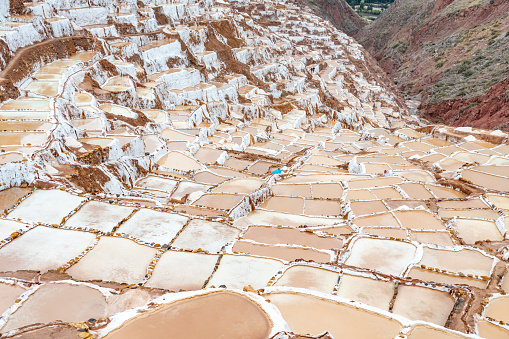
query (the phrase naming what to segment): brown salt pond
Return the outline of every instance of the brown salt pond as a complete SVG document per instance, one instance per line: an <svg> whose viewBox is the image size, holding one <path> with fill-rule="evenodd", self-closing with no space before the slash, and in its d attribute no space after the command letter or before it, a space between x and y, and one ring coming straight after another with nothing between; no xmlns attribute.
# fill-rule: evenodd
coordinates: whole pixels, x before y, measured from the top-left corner
<svg viewBox="0 0 509 339"><path fill-rule="evenodd" d="M477 185L479 185L489 189L506 192L509 191L509 178L507 178L509 171L509 166L479 166L463 170L461 177Z"/></svg>
<svg viewBox="0 0 509 339"><path fill-rule="evenodd" d="M111 339L179 338L194 338L198 339L207 338L225 338L225 334L230 338L261 339L268 338L272 327L272 322L259 305L239 294L223 291L194 297L174 302L160 307L156 310L142 315L128 321L120 328L110 333L104 338Z"/></svg>
<svg viewBox="0 0 509 339"><path fill-rule="evenodd" d="M195 171L199 170L204 169L204 166L192 158L182 153L175 151L171 151L160 159L157 164L163 168L171 170L177 170L182 172Z"/></svg>
<svg viewBox="0 0 509 339"><path fill-rule="evenodd" d="M386 212L388 208L384 205L382 201L376 200L372 200L374 201L355 201L350 203L351 210L355 213L354 214L358 216L367 214L371 214L381 212Z"/></svg>
<svg viewBox="0 0 509 339"><path fill-rule="evenodd" d="M438 268L452 272L477 275L482 276L490 276L492 266L494 260L484 255L477 251L465 249L458 251L437 250L426 247L424 247L423 256L420 262L428 267Z"/></svg>
<svg viewBox="0 0 509 339"><path fill-rule="evenodd" d="M326 263L331 260L330 255L326 253L320 252L310 249L297 248L278 246L263 245L242 241L237 241L233 247L233 252L241 252L259 256L263 256L282 259L291 262L300 259L322 263Z"/></svg>
<svg viewBox="0 0 509 339"><path fill-rule="evenodd" d="M481 241L485 240L492 241L500 241L504 240L504 236L500 232L495 222L491 221L480 220L472 219L457 219L455 227L459 235L463 240L467 244L475 244L476 241Z"/></svg>
<svg viewBox="0 0 509 339"><path fill-rule="evenodd" d="M217 209L226 210L226 211L230 210L236 206L244 199L244 195L228 194L217 193L215 194L205 194L192 203L195 205Z"/></svg>
<svg viewBox="0 0 509 339"><path fill-rule="evenodd" d="M228 177L225 177L214 173L209 171L202 171L197 173L194 177L195 181L200 183L212 185L216 185L225 181L229 179Z"/></svg>
<svg viewBox="0 0 509 339"><path fill-rule="evenodd" d="M407 239L408 237L408 233L406 229L399 228L385 227L363 227L362 229L362 233L364 233L387 238Z"/></svg>
<svg viewBox="0 0 509 339"><path fill-rule="evenodd" d="M452 240L450 234L447 232L412 231L410 237L411 240L427 244L433 244L443 246L453 246L456 244Z"/></svg>
<svg viewBox="0 0 509 339"><path fill-rule="evenodd" d="M389 187L391 188L381 188L371 189L371 192L379 199L402 199L403 197L395 188Z"/></svg>
<svg viewBox="0 0 509 339"><path fill-rule="evenodd" d="M15 304L16 299L22 294L26 291L26 290L18 285L14 284L13 285L5 283L0 283L0 315L4 312L10 307Z"/></svg>
<svg viewBox="0 0 509 339"><path fill-rule="evenodd" d="M429 338L438 339L462 339L469 338L460 333L451 331L443 328L438 328L427 325L422 324L418 324L413 326L409 333L407 335L407 339L431 339Z"/></svg>
<svg viewBox="0 0 509 339"><path fill-rule="evenodd" d="M35 130L42 131L49 131L54 124L50 122L38 121L0 121L0 130L5 131L31 131Z"/></svg>
<svg viewBox="0 0 509 339"><path fill-rule="evenodd" d="M206 286L208 287L224 285L230 288L234 288L241 289L245 286L251 285L253 288L258 289L266 287L269 280L279 272L283 266L283 262L279 260L267 258L263 258L244 255L234 255L224 254L221 259L219 266Z"/></svg>
<svg viewBox="0 0 509 339"><path fill-rule="evenodd" d="M455 304L455 299L446 292L415 286L399 285L398 292L393 309L393 313L398 314L412 320L419 320L434 323L438 325L444 326Z"/></svg>
<svg viewBox="0 0 509 339"><path fill-rule="evenodd" d="M467 210L455 209L450 209L446 210L441 208L438 213L442 219L449 219L454 217L473 218L480 218L496 220L499 216L498 213L490 209L471 209Z"/></svg>
<svg viewBox="0 0 509 339"><path fill-rule="evenodd" d="M446 187L437 186L431 185L427 185L427 187L437 198L442 199L450 199L461 198L465 198L467 195L462 192L454 190L454 189Z"/></svg>
<svg viewBox="0 0 509 339"><path fill-rule="evenodd" d="M397 275L401 275L413 259L416 251L415 245L404 242L381 239L359 238L355 242L351 250L351 254L346 261L346 264L362 268L373 269L386 274Z"/></svg>
<svg viewBox="0 0 509 339"><path fill-rule="evenodd" d="M174 291L187 290L198 290L202 288L205 282L212 273L218 260L218 255L211 255L188 252L166 251L161 257L156 265L152 275L145 285L151 287L162 288Z"/></svg>
<svg viewBox="0 0 509 339"><path fill-rule="evenodd" d="M424 229L445 230L445 225L431 213L424 211L414 210L416 211L395 211L394 214L399 220L401 224L404 228L411 229Z"/></svg>
<svg viewBox="0 0 509 339"><path fill-rule="evenodd" d="M279 212L284 212L294 214L303 214L304 203L304 199L300 198L275 196L270 198L259 206L262 208Z"/></svg>
<svg viewBox="0 0 509 339"><path fill-rule="evenodd" d="M341 185L337 183L319 183L315 184L312 184L312 192L313 198L318 199L340 199L343 194L343 189Z"/></svg>
<svg viewBox="0 0 509 339"><path fill-rule="evenodd" d="M383 310L388 311L390 302L392 300L394 293L394 283L390 282L373 279L357 276L344 274L341 277L337 295L346 299L361 302L371 306L373 306Z"/></svg>
<svg viewBox="0 0 509 339"><path fill-rule="evenodd" d="M501 296L491 300L487 306L486 310L484 314L485 317L489 317L496 320L506 322L504 323L509 323L509 297L505 296Z"/></svg>
<svg viewBox="0 0 509 339"><path fill-rule="evenodd" d="M192 219L180 233L176 240L172 244L173 247L196 250L200 249L211 252L219 252L224 245L234 240L238 237L240 230L222 223L207 221L208 220Z"/></svg>
<svg viewBox="0 0 509 339"><path fill-rule="evenodd" d="M305 199L304 211L306 215L327 216L337 216L341 215L341 204L337 201L314 199Z"/></svg>
<svg viewBox="0 0 509 339"><path fill-rule="evenodd" d="M424 269L417 267L412 267L409 272L407 276L416 279L426 282L433 282L451 285L467 285L472 286L483 289L486 288L487 282L482 280L468 277L462 277L454 275L438 273L430 270Z"/></svg>
<svg viewBox="0 0 509 339"><path fill-rule="evenodd" d="M243 236L243 238L253 240L260 243L273 244L295 244L321 249L331 250L332 249L340 249L344 243L340 239L332 238L320 237L312 233L305 232L292 228L279 228L259 226L251 226Z"/></svg>
<svg viewBox="0 0 509 339"><path fill-rule="evenodd" d="M215 163L220 156L223 152L222 150L214 149L206 147L201 147L194 155L195 158L202 163Z"/></svg>
<svg viewBox="0 0 509 339"><path fill-rule="evenodd" d="M278 226L280 225L296 227L301 226L307 226L311 227L316 226L331 226L343 220L339 218L332 218L314 217L291 214L292 213L284 213L271 211L259 210L254 210L247 216L254 224L261 225ZM351 233L351 228L347 227L350 231Z"/></svg>
<svg viewBox="0 0 509 339"><path fill-rule="evenodd" d="M47 140L47 136L45 132L0 132L0 145L35 145L39 146L44 144Z"/></svg>
<svg viewBox="0 0 509 339"><path fill-rule="evenodd" d="M325 299L310 295L298 293L271 293L263 296L278 308L293 332L300 334L308 334L317 335L327 331L337 338L379 339L394 338L402 330L402 325L397 321L377 313L365 310L348 304Z"/></svg>
<svg viewBox="0 0 509 339"><path fill-rule="evenodd" d="M275 184L271 188L275 196L294 196L308 198L312 198L311 189L311 184Z"/></svg>
<svg viewBox="0 0 509 339"><path fill-rule="evenodd" d="M370 216L366 216L355 218L353 222L359 227L368 226L390 226L401 227L400 223L397 220L392 213L382 213Z"/></svg>
<svg viewBox="0 0 509 339"><path fill-rule="evenodd" d="M2 331L8 331L35 323L46 323L58 320L66 322L85 321L91 318L98 318L106 316L107 309L106 300L102 293L97 290L84 285L74 285L62 283L50 283L42 286L27 299L12 315L8 320Z"/></svg>
<svg viewBox="0 0 509 339"><path fill-rule="evenodd" d="M242 193L247 194L252 192L258 189L263 185L264 181L260 179L254 178L242 178L238 179L234 179L221 184L212 190L212 192L217 193Z"/></svg>
<svg viewBox="0 0 509 339"><path fill-rule="evenodd" d="M66 271L67 273L77 279L85 281L90 280L97 280L112 281L131 284L139 283L144 278L147 268L153 259L157 251L152 248L138 244L128 239L102 236L97 245L74 265Z"/></svg>
<svg viewBox="0 0 509 339"><path fill-rule="evenodd" d="M31 190L30 188L26 188L14 187L1 191L0 192L0 210L3 211L12 208L19 200L20 199L28 194Z"/></svg>
<svg viewBox="0 0 509 339"><path fill-rule="evenodd" d="M403 184L399 184L399 185L407 194L410 198L417 199L428 199L433 198L433 195L428 191L424 185L416 183L401 183Z"/></svg>
<svg viewBox="0 0 509 339"><path fill-rule="evenodd" d="M339 273L337 272L311 266L295 265L287 269L274 285L277 286L284 286L300 288L304 288L324 293L328 293L331 294L339 278Z"/></svg>
<svg viewBox="0 0 509 339"><path fill-rule="evenodd" d="M505 329L486 320L480 319L477 324L477 327L479 335L480 336L484 338L495 339L507 339L509 336L509 330Z"/></svg>

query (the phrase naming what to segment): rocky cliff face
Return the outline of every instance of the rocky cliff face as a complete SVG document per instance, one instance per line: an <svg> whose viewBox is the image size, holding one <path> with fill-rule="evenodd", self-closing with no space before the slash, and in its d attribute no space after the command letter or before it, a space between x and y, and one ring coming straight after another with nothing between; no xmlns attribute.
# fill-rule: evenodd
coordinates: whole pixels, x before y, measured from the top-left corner
<svg viewBox="0 0 509 339"><path fill-rule="evenodd" d="M313 9L315 13L324 18L329 20L334 26L340 29L349 35L355 35L367 24L348 4L345 0L299 0L300 4L307 5Z"/></svg>
<svg viewBox="0 0 509 339"><path fill-rule="evenodd" d="M432 0L424 2L415 0L397 0L377 21L358 32L355 37L377 59L384 70L391 76L406 95L421 97L422 101L420 112L427 118L433 121L454 125L469 125L478 127L507 129L507 123L503 119L509 110L506 93L491 95L507 89L507 79L509 75L509 2L505 0Z"/></svg>

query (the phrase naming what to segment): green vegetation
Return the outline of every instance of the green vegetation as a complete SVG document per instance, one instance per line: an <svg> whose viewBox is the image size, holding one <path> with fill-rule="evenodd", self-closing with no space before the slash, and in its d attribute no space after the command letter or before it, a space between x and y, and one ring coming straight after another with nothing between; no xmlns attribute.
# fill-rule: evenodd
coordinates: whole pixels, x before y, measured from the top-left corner
<svg viewBox="0 0 509 339"><path fill-rule="evenodd" d="M464 107L460 108L460 110L458 111L462 112L468 109L478 106L480 104L477 102L473 102L475 103L472 103Z"/></svg>
<svg viewBox="0 0 509 339"><path fill-rule="evenodd" d="M374 20L395 1L393 0L346 0L349 5L361 16L369 20Z"/></svg>
<svg viewBox="0 0 509 339"><path fill-rule="evenodd" d="M470 69L471 60L464 60L456 69L457 72L460 73L464 73Z"/></svg>

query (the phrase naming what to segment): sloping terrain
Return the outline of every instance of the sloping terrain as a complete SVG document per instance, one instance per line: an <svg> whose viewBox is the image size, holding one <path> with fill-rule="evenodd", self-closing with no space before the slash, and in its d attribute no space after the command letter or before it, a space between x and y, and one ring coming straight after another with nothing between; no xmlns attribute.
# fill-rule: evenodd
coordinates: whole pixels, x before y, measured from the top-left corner
<svg viewBox="0 0 509 339"><path fill-rule="evenodd" d="M429 124L410 114L402 97L376 63L355 40L295 1L149 0L144 1L54 0L50 2L14 3L16 11L0 6L3 55L0 107L0 331L1 339L53 338L58 339L231 338L256 339L409 338L477 339L509 336L509 149L507 132Z"/></svg>
<svg viewBox="0 0 509 339"><path fill-rule="evenodd" d="M379 62L381 66L394 80L406 95L419 97L423 100L420 109L422 116L434 122L439 122L455 126L468 126L508 130L509 104L507 96L496 88L504 88L509 74L509 2L504 0L433 0L429 1L405 0L395 2L379 19L359 32L355 37Z"/></svg>
<svg viewBox="0 0 509 339"><path fill-rule="evenodd" d="M309 6L316 14L325 19L330 21L333 25L347 34L353 36L359 32L366 24L366 23L352 8L345 0L299 0L299 4Z"/></svg>

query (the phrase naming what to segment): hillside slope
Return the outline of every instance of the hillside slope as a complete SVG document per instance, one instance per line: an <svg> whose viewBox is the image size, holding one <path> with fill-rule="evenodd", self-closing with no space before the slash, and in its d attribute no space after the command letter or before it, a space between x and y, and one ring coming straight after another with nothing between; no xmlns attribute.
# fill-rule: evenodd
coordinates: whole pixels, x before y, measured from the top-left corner
<svg viewBox="0 0 509 339"><path fill-rule="evenodd" d="M315 13L325 19L330 21L334 26L340 29L347 34L352 36L358 33L366 24L366 23L348 4L345 0L299 0L297 1L303 5L307 5L314 10Z"/></svg>
<svg viewBox="0 0 509 339"><path fill-rule="evenodd" d="M355 37L379 62L382 67L407 95L421 97L420 114L431 121L454 125L464 125L485 128L509 129L509 94L507 90L507 81L509 74L509 0L431 0L424 2L417 0L397 0L377 21L358 32Z"/></svg>

